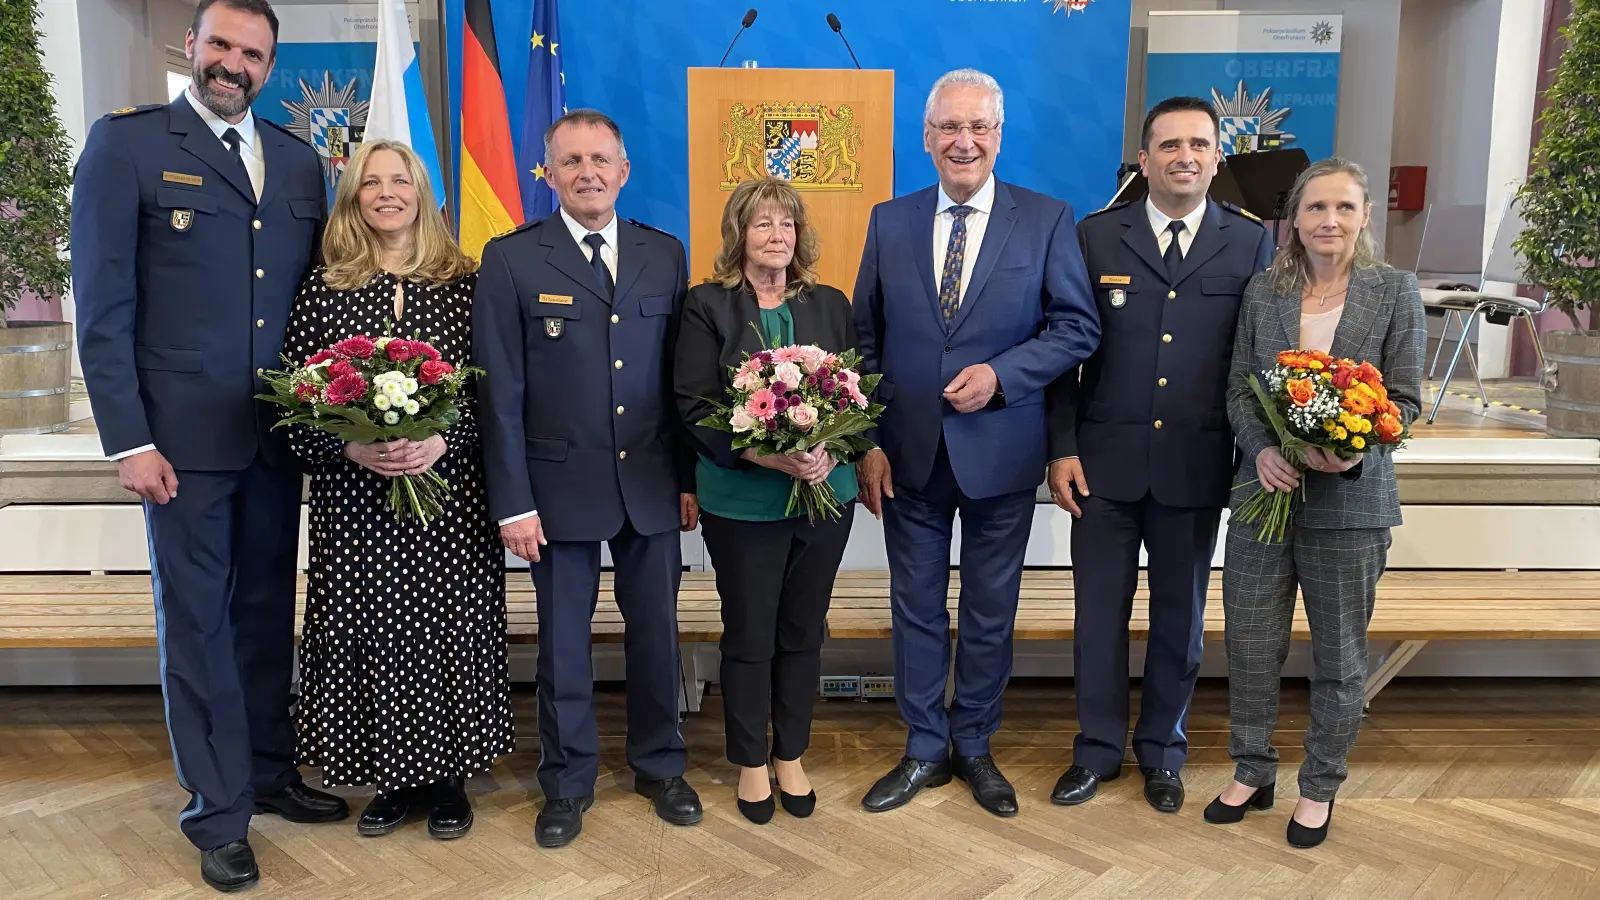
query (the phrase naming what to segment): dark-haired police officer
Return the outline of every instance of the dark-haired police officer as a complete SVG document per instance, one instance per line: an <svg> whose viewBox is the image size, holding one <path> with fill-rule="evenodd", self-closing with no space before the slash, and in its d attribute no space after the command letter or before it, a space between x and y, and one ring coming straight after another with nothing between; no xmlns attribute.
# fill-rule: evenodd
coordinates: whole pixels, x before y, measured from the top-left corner
<svg viewBox="0 0 1600 900"><path fill-rule="evenodd" d="M1093 798L1099 783L1119 775L1129 726L1128 629L1142 543L1147 552L1151 624L1133 747L1149 803L1160 812L1177 812L1185 798L1180 771L1187 757L1185 721L1202 656L1203 622L1215 541L1233 470L1234 444L1226 415L1224 396L1242 293L1252 276L1271 265L1273 236L1251 215L1208 198L1207 191L1221 161L1217 115L1209 104L1197 98L1173 98L1155 105L1144 122L1139 160L1150 189L1147 197L1085 217L1078 231L1103 326L1098 352L1052 386L1050 487L1055 502L1075 516L1070 536L1075 594L1074 670L1080 732L1075 739L1073 763L1054 788L1052 801L1071 806Z"/></svg>
<svg viewBox="0 0 1600 900"><path fill-rule="evenodd" d="M617 217L614 202L630 171L620 130L610 118L591 110L574 110L553 123L546 136L546 167L561 210L486 244L473 306L474 357L489 374L479 383L490 509L509 551L532 563L540 646L537 668L541 757L538 776L546 801L536 820L535 839L543 847L562 847L578 836L598 775L598 736L593 702L590 630L600 577L601 543L608 543L615 568L615 597L626 624L627 757L635 775L635 791L653 799L658 816L678 826L700 822L703 808L685 779L686 748L678 727L679 670L676 601L681 575L679 532L697 525L691 455L678 424L671 373L675 323L688 290L684 246L669 234Z"/></svg>
<svg viewBox="0 0 1600 900"><path fill-rule="evenodd" d="M251 815L270 811L296 822L335 821L349 814L343 799L307 788L294 764L295 740L289 717L297 540L302 481L268 407L255 399L262 369L277 366L293 299L312 263L326 211L321 166L313 148L248 110L272 68L278 22L264 0L203 0L185 40L194 84L170 104L120 110L94 124L76 169L71 234L78 337L84 374L104 452L117 463L122 485L142 497L149 540L166 712L178 781L192 798L178 818L184 835L200 850L203 880L223 891L246 887L259 877L247 836Z"/></svg>

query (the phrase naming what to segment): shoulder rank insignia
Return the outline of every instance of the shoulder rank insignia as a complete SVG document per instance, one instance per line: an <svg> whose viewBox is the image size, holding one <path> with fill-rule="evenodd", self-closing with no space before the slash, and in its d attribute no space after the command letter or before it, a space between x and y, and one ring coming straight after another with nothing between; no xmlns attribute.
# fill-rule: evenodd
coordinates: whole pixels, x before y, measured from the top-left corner
<svg viewBox="0 0 1600 900"><path fill-rule="evenodd" d="M489 239L489 243L529 230L541 224L547 217L538 217L526 221L510 230L497 235Z"/></svg>
<svg viewBox="0 0 1600 900"><path fill-rule="evenodd" d="M1086 219L1110 212L1123 209L1137 201L1131 200L1126 200L1086 214L1083 218Z"/></svg>
<svg viewBox="0 0 1600 900"><path fill-rule="evenodd" d="M106 117L120 117L135 113L144 112L163 108L163 104L148 104L137 106L128 106L106 113Z"/></svg>
<svg viewBox="0 0 1600 900"><path fill-rule="evenodd" d="M290 137L296 141L314 149L314 145L306 138L297 133L292 129L264 117L256 117L257 123L269 126L277 132Z"/></svg>
<svg viewBox="0 0 1600 900"><path fill-rule="evenodd" d="M631 224L646 230L662 234L674 240L678 240L676 236L660 228L630 218L625 220Z"/></svg>
<svg viewBox="0 0 1600 900"><path fill-rule="evenodd" d="M1260 217L1249 211L1227 201L1219 201L1219 205L1228 210L1247 218L1257 222L1261 222Z"/></svg>

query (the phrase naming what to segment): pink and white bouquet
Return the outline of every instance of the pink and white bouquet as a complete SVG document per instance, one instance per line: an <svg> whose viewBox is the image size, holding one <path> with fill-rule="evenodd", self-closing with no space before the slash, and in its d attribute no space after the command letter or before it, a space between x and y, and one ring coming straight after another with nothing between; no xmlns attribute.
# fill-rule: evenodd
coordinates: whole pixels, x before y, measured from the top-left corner
<svg viewBox="0 0 1600 900"><path fill-rule="evenodd" d="M882 375L860 375L858 353L852 350L836 356L814 345L787 345L746 355L739 367L730 368L732 386L727 390L732 403L710 402L719 410L697 424L734 434L733 449L755 448L760 456L824 448L840 464L876 446L862 434L872 428L884 407L868 399ZM792 514L797 505L803 505L811 522L822 516L839 519L844 508L827 481L812 485L796 478L791 488L786 514Z"/></svg>
<svg viewBox="0 0 1600 900"><path fill-rule="evenodd" d="M374 339L363 334L346 337L298 364L285 357L286 370L265 372L263 378L271 392L256 396L289 410L273 427L301 424L332 434L346 442L371 443L404 439L421 442L454 426L461 419L457 400L471 376L483 371L446 362L429 342L385 336ZM450 498L449 485L436 471L430 469L418 476L401 475L391 479L388 502L397 519L415 517L424 525L443 512L442 502Z"/></svg>

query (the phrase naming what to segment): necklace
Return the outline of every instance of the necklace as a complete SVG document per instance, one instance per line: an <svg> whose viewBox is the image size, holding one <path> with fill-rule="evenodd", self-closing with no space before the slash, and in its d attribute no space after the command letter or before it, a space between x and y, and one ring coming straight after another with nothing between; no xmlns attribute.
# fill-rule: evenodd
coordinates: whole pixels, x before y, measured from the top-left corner
<svg viewBox="0 0 1600 900"><path fill-rule="evenodd" d="M1326 300L1330 295L1325 287L1319 295L1318 302L1319 308L1325 306ZM1331 294L1331 296L1337 297L1347 292L1348 288L1348 282L1344 288Z"/></svg>

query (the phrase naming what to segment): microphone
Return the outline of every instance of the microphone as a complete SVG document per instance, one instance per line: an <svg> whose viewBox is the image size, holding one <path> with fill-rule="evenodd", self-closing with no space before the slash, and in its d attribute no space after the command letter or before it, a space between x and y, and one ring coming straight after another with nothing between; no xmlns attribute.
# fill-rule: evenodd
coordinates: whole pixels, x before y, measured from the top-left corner
<svg viewBox="0 0 1600 900"><path fill-rule="evenodd" d="M742 20L741 29L736 34L726 51L718 67L720 67L724 64L734 45L742 34L743 30L747 29L752 26L757 17L757 9L751 8L745 14Z"/></svg>
<svg viewBox="0 0 1600 900"><path fill-rule="evenodd" d="M853 61L858 69L862 68L859 62L856 58L847 40L842 33L842 28L839 18L834 14L830 12L827 16L827 23L834 32L839 34L847 49Z"/></svg>

